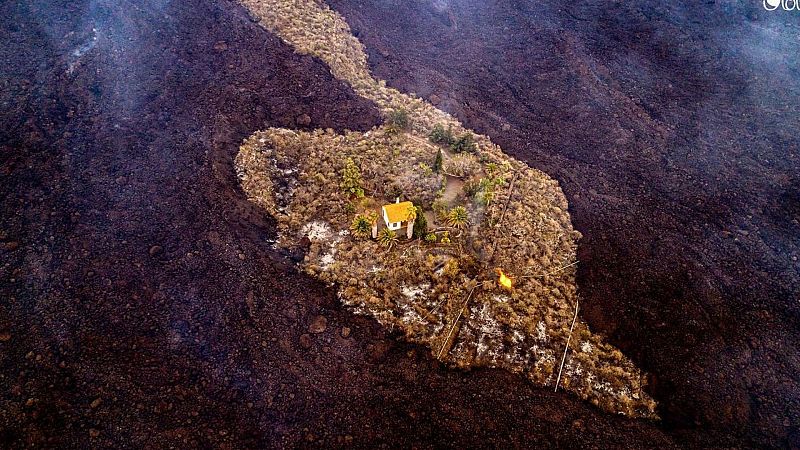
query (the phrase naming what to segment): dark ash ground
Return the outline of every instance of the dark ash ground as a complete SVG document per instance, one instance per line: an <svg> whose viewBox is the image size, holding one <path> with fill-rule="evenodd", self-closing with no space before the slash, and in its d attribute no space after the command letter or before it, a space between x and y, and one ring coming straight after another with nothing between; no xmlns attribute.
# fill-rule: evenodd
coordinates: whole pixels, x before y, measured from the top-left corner
<svg viewBox="0 0 800 450"><path fill-rule="evenodd" d="M626 4L473 2L333 2L367 46L374 73L404 91L419 93L502 145L505 150L558 178L570 201L575 225L583 234L579 280L586 319L653 375L654 394L661 405L662 423L634 422L608 416L571 397L533 388L520 378L500 371L455 372L445 369L416 348L343 309L330 290L293 270L290 257L269 250L274 226L243 198L231 163L241 139L266 126L366 130L380 120L376 110L330 76L321 62L297 54L251 22L243 10L228 1L49 2L28 0L0 5L0 84L0 397L1 446L303 446L307 445L476 446L800 446L799 324L800 148L800 95L795 28L753 8L737 10L710 2L688 8L642 3Z"/></svg>

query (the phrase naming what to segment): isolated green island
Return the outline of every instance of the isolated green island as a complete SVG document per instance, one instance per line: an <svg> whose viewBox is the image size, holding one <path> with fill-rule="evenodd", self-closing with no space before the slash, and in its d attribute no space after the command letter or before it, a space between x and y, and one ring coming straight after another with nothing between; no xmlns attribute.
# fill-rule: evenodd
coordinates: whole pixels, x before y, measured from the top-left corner
<svg viewBox="0 0 800 450"><path fill-rule="evenodd" d="M304 132L275 128L253 134L242 146L237 161L241 183L248 196L278 220L279 247L308 249L301 267L306 272L336 286L341 300L359 313L373 316L383 324L403 331L408 340L428 345L434 357L460 368L487 366L521 372L538 385L555 385L563 353L569 337L569 350L558 385L608 410L632 416L652 417L654 403L642 390L640 371L616 349L602 342L579 320L570 334L577 300L574 279L576 241L580 234L572 229L564 197L555 181L498 151L479 150L472 135L455 135L443 127L434 127L427 140L410 133L407 113L398 110L385 125L365 133ZM512 287L498 284L500 271L511 279Z"/></svg>

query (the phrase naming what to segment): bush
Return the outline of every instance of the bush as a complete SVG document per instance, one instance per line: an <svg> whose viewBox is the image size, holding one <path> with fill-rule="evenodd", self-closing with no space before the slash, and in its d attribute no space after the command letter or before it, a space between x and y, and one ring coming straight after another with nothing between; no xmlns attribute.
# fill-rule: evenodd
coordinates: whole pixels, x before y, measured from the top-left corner
<svg viewBox="0 0 800 450"><path fill-rule="evenodd" d="M469 224L468 215L465 207L461 206L455 206L448 214L447 219L448 225L457 229L461 229L466 227Z"/></svg>
<svg viewBox="0 0 800 450"><path fill-rule="evenodd" d="M433 233L427 233L424 237L425 242L430 243L435 243L437 239L435 234Z"/></svg>
<svg viewBox="0 0 800 450"><path fill-rule="evenodd" d="M381 230L378 236L378 241L386 248L390 249L397 243L398 239L397 235L395 231L385 228Z"/></svg>
<svg viewBox="0 0 800 450"><path fill-rule="evenodd" d="M441 220L445 218L448 212L447 203L441 199L436 199L432 205L432 209L436 216Z"/></svg>
<svg viewBox="0 0 800 450"><path fill-rule="evenodd" d="M403 189L397 182L393 182L385 189L385 195L387 200L393 202L398 198L403 196Z"/></svg>
<svg viewBox="0 0 800 450"><path fill-rule="evenodd" d="M365 215L358 214L354 219L351 224L350 229L355 237L362 239L368 237L371 233L372 223L369 218Z"/></svg>
<svg viewBox="0 0 800 450"><path fill-rule="evenodd" d="M448 159L445 165L445 173L458 177L463 178L472 176L480 168L475 157L470 154L460 154L456 156Z"/></svg>
<svg viewBox="0 0 800 450"><path fill-rule="evenodd" d="M389 112L385 122L389 130L394 131L409 130L411 127L411 121L408 112L404 109L396 109Z"/></svg>
<svg viewBox="0 0 800 450"><path fill-rule="evenodd" d="M475 178L470 178L464 182L462 189L464 193L467 198L472 198L478 193L481 188L481 179Z"/></svg>
<svg viewBox="0 0 800 450"><path fill-rule="evenodd" d="M425 216L421 207L416 206L416 219L414 224L413 235L414 238L421 238L426 236L428 229L427 224L427 220Z"/></svg>
<svg viewBox="0 0 800 450"><path fill-rule="evenodd" d="M440 148L437 152L433 165L432 169L434 173L440 173L442 169L443 163L443 158L442 151Z"/></svg>
<svg viewBox="0 0 800 450"><path fill-rule="evenodd" d="M455 153L477 153L477 145L472 134L470 133L465 133L459 137L454 140L450 145L450 149Z"/></svg>
<svg viewBox="0 0 800 450"><path fill-rule="evenodd" d="M349 197L364 198L364 191L362 186L363 182L361 175L360 170L353 160L352 158L347 158L342 174L342 179L341 188Z"/></svg>
<svg viewBox="0 0 800 450"><path fill-rule="evenodd" d="M433 128L429 134L429 138L430 142L440 145L449 146L453 143L454 139L453 133L451 128L446 129L440 124L436 124Z"/></svg>

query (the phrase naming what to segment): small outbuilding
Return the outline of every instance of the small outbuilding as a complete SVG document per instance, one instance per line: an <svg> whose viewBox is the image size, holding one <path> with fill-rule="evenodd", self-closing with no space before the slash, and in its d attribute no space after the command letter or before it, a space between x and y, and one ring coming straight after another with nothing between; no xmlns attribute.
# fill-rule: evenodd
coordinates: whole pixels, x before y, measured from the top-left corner
<svg viewBox="0 0 800 450"><path fill-rule="evenodd" d="M382 215L387 228L394 231L404 228L406 229L407 238L411 238L413 234L414 221L415 217L412 213L414 206L411 201L400 202L399 197L394 204L382 205Z"/></svg>

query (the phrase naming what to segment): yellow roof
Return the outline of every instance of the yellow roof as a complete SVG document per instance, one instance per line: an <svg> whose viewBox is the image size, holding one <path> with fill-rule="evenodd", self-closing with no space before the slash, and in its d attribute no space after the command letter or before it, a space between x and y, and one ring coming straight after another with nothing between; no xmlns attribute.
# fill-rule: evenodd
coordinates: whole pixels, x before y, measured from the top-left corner
<svg viewBox="0 0 800 450"><path fill-rule="evenodd" d="M413 206L413 203L409 201L404 202L385 205L384 204L383 208L390 223L406 221L408 220L408 216L409 208Z"/></svg>

